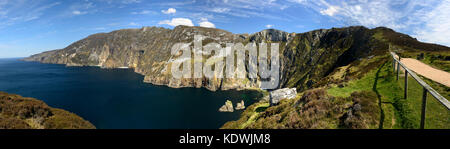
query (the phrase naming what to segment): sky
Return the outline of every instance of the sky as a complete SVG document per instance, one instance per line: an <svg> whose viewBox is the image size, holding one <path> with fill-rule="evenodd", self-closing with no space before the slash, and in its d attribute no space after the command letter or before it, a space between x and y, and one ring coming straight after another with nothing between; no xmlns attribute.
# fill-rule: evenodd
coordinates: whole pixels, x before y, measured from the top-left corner
<svg viewBox="0 0 450 149"><path fill-rule="evenodd" d="M269 28L273 28L289 32L301 33L317 29L361 25L371 28L382 26L388 27L400 32L408 34L420 41L450 46L450 0L316 0L160 0L44 0L0 0L0 58L15 57L25 57L45 51L64 48L74 42L93 34L103 32L109 32L120 29L131 28L140 28L144 26L155 26L167 28L173 28L178 25L199 26L223 29L235 33L254 33Z"/></svg>

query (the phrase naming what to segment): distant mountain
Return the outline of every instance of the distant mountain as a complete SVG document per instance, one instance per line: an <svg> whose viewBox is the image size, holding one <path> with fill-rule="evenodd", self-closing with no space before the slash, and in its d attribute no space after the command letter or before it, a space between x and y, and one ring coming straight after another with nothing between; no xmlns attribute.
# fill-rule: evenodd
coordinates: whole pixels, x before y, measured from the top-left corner
<svg viewBox="0 0 450 149"><path fill-rule="evenodd" d="M316 30L304 33L288 33L280 30L270 29L252 34L235 34L219 29L196 27L178 26L171 30L157 27L146 27L139 29L126 29L105 33L95 34L74 43L63 49L55 50L37 54L25 59L29 61L38 61L44 63L66 64L68 66L97 66L108 68L128 67L145 76L145 82L177 88L182 87L204 87L210 90L220 90L254 88L258 88L261 80L257 79L176 79L169 73L171 61L171 55L170 50L175 43L184 42L193 42L195 34L207 37L203 40L203 44L214 42L224 45L231 42L236 43L263 42L280 43L281 69L279 88L290 87L295 87L300 91L318 86L326 83L322 79L339 67L347 65L359 59L387 53L389 49L418 50L439 51L448 50L450 48L438 45L422 43L411 37L383 27L371 29L360 26Z"/></svg>
<svg viewBox="0 0 450 149"><path fill-rule="evenodd" d="M0 129L95 129L94 125L73 113L60 109L50 107L42 101L32 98L23 97L18 95L10 94L4 92L0 92Z"/></svg>

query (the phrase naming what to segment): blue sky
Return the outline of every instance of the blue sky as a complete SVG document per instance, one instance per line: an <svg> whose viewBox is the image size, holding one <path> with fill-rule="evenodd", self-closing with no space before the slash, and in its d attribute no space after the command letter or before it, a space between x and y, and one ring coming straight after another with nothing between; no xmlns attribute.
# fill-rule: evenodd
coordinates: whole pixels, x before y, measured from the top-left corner
<svg viewBox="0 0 450 149"><path fill-rule="evenodd" d="M389 27L400 32L406 33L422 41L450 46L450 0L350 0L346 1L338 0L175 0L77 0L67 0L63 1L51 0L0 0L0 58L11 57L24 57L45 51L63 48L76 41L95 33L104 32L127 28L140 28L144 26L159 26L167 28L172 28L177 25L188 25L220 28L235 33L253 33L268 28L272 28L299 33L321 28L342 27L352 25L363 25L370 28L381 26Z"/></svg>

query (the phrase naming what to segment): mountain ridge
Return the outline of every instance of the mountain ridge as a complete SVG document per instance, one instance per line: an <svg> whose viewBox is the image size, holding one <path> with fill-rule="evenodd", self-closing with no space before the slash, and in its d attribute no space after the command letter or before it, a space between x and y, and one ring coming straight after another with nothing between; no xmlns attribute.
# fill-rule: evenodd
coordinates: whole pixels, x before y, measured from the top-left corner
<svg viewBox="0 0 450 149"><path fill-rule="evenodd" d="M173 29L168 29L160 27L145 27L138 29L125 29L104 33L93 34L62 49L48 51L25 58L26 61L35 61L46 63L64 64L68 66L97 66L105 68L115 68L124 67L133 68L135 72L145 76L144 82L176 88L185 87L204 87L211 91L219 90L259 88L261 78L253 79L248 78L242 79L209 79L205 78L195 79L174 79L167 70L171 60L170 48L176 43L183 42L192 43L195 35L204 35L203 44L214 42L224 45L226 43L238 43L261 42L280 43L280 88L287 87L295 87L300 91L311 88L316 84L321 84L321 79L331 73L338 67L343 66L361 58L386 53L390 48L395 47L409 50L410 45L405 46L404 42L413 42L413 49L426 45L438 50L446 50L450 48L444 46L421 43L408 36L384 27L371 29L361 26L325 29L319 29L303 33L290 33L274 29L267 29L251 34L235 34L221 29L197 27L178 26ZM385 38L386 33L393 38ZM379 32L383 33L382 37L378 37Z"/></svg>

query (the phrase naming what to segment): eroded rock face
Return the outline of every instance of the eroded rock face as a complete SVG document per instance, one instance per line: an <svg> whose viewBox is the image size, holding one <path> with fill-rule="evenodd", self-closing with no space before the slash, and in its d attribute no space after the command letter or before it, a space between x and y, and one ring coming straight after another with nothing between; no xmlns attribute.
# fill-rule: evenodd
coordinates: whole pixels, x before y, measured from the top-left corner
<svg viewBox="0 0 450 149"><path fill-rule="evenodd" d="M274 29L267 29L260 32L253 34L249 37L250 39L250 40L258 42L265 41L275 41L279 42L283 41L286 42L292 40L292 38L297 34L293 33L289 33L282 31Z"/></svg>
<svg viewBox="0 0 450 149"><path fill-rule="evenodd" d="M224 103L226 104L222 106L219 110L221 112L234 112L233 105L231 101L229 100L228 100Z"/></svg>
<svg viewBox="0 0 450 149"><path fill-rule="evenodd" d="M25 59L29 61L38 61L44 63L65 64L69 66L98 66L104 68L120 68L125 67L132 68L136 72L145 76L144 82L176 88L187 87L206 88L211 91L236 89L240 90L248 88L259 88L261 84L261 78L251 78L247 77L243 79L202 78L174 79L171 73L172 60L177 57L171 55L171 47L177 43L190 43L190 47L194 50L194 35L203 35L203 45L213 42L219 44L223 47L228 43L256 43L267 42L280 44L280 80L278 88L295 87L300 91L310 88L329 73L336 67L365 56L373 50L372 45L368 43L372 34L369 29L362 27L335 28L326 30L317 30L305 33L289 33L273 29L265 30L252 34L235 34L219 29L196 27L178 26L173 29L169 29L158 27L146 27L139 29L127 29L104 33L95 34L76 42L65 48L37 54ZM248 70L248 64L246 59L246 70ZM212 55L204 55L206 59Z"/></svg>
<svg viewBox="0 0 450 149"><path fill-rule="evenodd" d="M270 103L271 105L275 105L279 103L281 100L286 99L292 99L296 97L297 93L296 88L282 88L284 89L280 89L273 91L272 90L269 94L270 98Z"/></svg>

